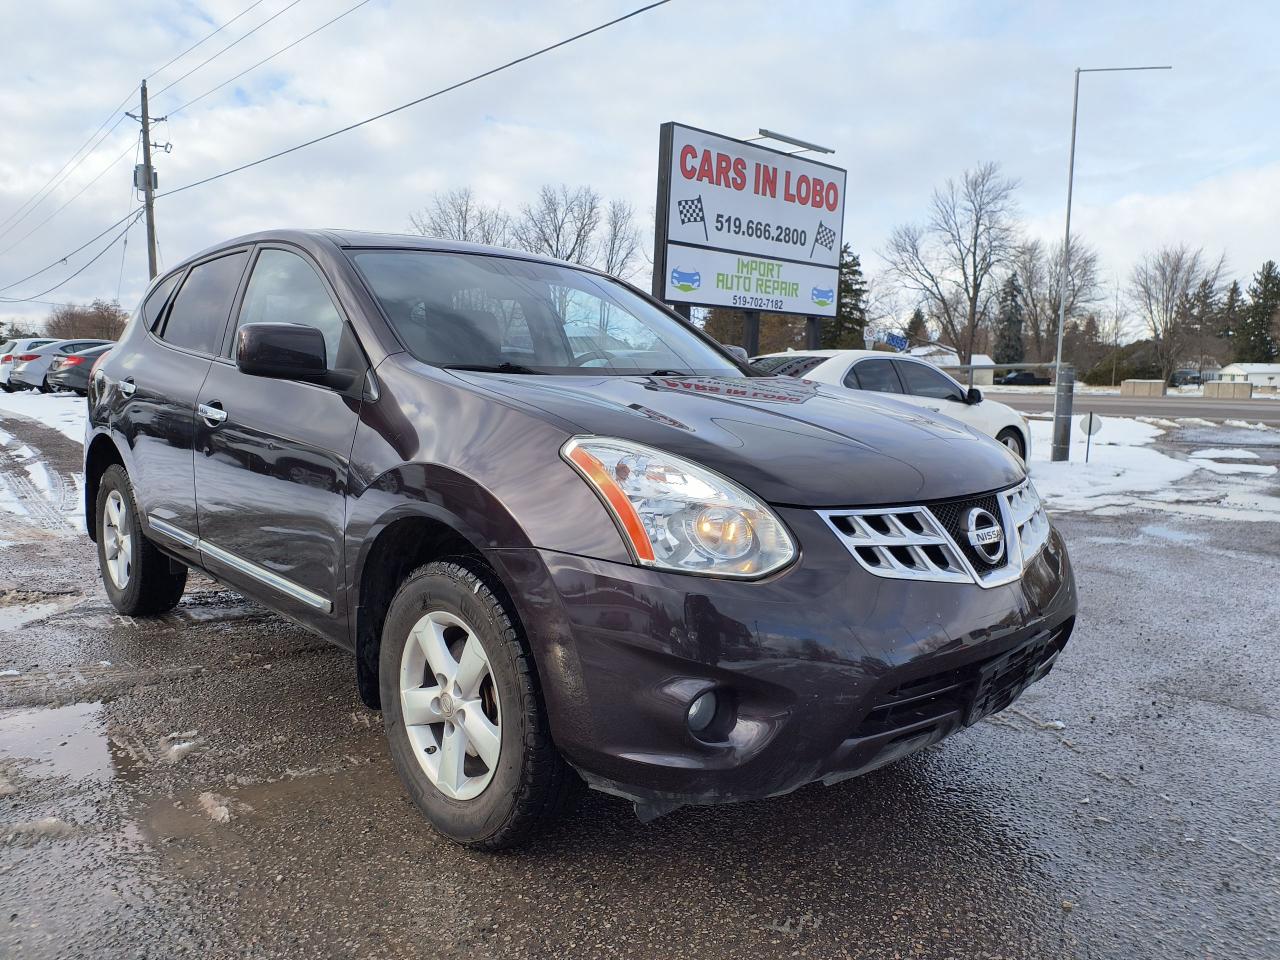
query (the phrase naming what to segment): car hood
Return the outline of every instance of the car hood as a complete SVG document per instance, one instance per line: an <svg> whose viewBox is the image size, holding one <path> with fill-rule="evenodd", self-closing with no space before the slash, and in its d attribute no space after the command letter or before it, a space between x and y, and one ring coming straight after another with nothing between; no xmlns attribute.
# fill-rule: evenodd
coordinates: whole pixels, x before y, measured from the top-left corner
<svg viewBox="0 0 1280 960"><path fill-rule="evenodd" d="M478 389L572 424L576 433L623 438L661 448L716 470L773 504L816 507L888 504L947 499L1003 488L1025 476L1021 463L1001 445L958 422L878 395L848 395L812 382L785 377L521 376L451 371L452 375Z"/></svg>

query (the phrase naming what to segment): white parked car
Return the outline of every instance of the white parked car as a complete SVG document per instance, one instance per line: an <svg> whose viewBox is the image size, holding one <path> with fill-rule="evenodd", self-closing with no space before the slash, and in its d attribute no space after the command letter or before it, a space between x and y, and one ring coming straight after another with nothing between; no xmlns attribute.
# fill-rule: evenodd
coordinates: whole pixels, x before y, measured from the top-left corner
<svg viewBox="0 0 1280 960"><path fill-rule="evenodd" d="M952 417L1000 441L1025 460L1029 456L1030 434L1026 421L1020 414L1004 404L984 398L979 389L968 389L931 363L905 355L863 350L811 350L770 354L752 358L751 367L763 373L792 376L846 389L875 391L891 394L897 399Z"/></svg>
<svg viewBox="0 0 1280 960"><path fill-rule="evenodd" d="M56 338L28 338L4 341L0 345L0 390L11 392L16 388L10 382L13 369L22 356L33 355L35 350L48 344L54 343Z"/></svg>

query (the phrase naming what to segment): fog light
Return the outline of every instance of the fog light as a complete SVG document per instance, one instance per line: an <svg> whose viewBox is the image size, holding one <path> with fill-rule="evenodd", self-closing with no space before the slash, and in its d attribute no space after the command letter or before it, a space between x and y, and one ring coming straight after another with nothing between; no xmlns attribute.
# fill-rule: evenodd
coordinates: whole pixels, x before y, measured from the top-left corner
<svg viewBox="0 0 1280 960"><path fill-rule="evenodd" d="M717 710L717 698L714 691L707 691L696 698L691 704L688 710L687 721L690 730L696 734L705 731L711 724L715 717Z"/></svg>

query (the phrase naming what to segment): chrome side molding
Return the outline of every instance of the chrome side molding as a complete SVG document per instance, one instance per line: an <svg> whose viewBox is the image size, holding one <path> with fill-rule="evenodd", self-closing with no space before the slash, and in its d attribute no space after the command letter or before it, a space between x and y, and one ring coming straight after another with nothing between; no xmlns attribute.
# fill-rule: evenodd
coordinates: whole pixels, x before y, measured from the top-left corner
<svg viewBox="0 0 1280 960"><path fill-rule="evenodd" d="M333 608L331 601L263 567L198 537L164 520L148 514L148 524L154 531L163 535L189 549L193 549L232 568L277 591L293 598L323 613L331 613Z"/></svg>

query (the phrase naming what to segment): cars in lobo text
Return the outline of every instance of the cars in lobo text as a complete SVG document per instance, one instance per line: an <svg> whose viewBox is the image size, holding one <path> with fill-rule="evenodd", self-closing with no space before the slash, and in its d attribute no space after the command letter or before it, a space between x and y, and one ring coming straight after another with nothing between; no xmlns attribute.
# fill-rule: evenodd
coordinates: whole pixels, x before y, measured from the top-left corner
<svg viewBox="0 0 1280 960"><path fill-rule="evenodd" d="M967 388L926 360L868 350L813 350L769 354L751 359L752 366L759 372L800 377L840 389L880 392L893 395L902 401L960 421L1001 442L1024 460L1029 458L1030 432L1024 418L1010 407L984 397L978 388Z"/></svg>
<svg viewBox="0 0 1280 960"><path fill-rule="evenodd" d="M279 231L238 238L191 258L154 281L122 337L91 377L85 457L86 512L110 600L130 616L164 611L181 599L188 567L197 567L354 652L354 677L365 703L381 708L391 756L408 793L438 830L460 843L493 850L525 839L579 782L631 799L644 818L681 806L778 795L814 781L838 782L916 751L1007 705L1049 670L1071 635L1077 602L1068 556L1018 458L964 426L891 399L751 372L701 332L635 289L595 271L519 253L436 240L339 232Z"/></svg>

